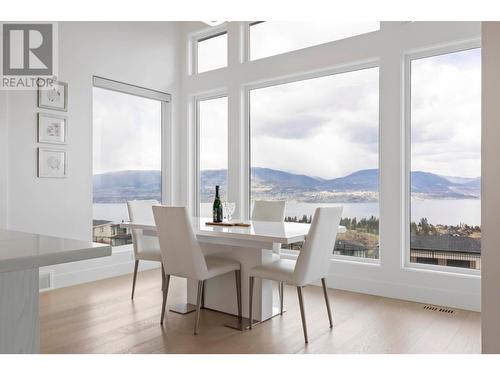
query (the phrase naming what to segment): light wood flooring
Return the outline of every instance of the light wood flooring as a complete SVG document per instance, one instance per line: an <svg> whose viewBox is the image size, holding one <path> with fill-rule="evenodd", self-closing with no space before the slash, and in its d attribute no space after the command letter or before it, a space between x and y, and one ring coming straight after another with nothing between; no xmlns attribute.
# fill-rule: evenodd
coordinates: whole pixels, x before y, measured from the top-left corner
<svg viewBox="0 0 500 375"><path fill-rule="evenodd" d="M194 314L184 315L169 312L163 328L159 323L161 304L161 282L159 269L139 273L134 301L130 300L132 275L127 275L42 293L40 297L41 353L430 353L480 353L480 314L456 309L452 314L428 310L421 304L331 289L329 293L333 312L334 328L330 330L321 288L309 285L304 291L304 297L310 344L304 345L296 288L285 286L285 313L257 326L252 331L240 332L223 326L230 319L227 315L208 310L202 310L200 320L200 335L193 336ZM181 303L185 297L185 281L172 277L168 304Z"/></svg>

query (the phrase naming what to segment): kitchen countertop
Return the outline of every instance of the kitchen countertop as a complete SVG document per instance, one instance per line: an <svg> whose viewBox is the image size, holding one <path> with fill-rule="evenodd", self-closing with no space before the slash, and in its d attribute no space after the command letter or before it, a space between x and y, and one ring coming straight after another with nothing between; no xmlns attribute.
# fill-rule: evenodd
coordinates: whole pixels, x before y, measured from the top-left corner
<svg viewBox="0 0 500 375"><path fill-rule="evenodd" d="M109 245L55 237L2 229L0 229L0 272L8 272L36 268L51 265L71 262L107 256L111 256L111 246Z"/></svg>

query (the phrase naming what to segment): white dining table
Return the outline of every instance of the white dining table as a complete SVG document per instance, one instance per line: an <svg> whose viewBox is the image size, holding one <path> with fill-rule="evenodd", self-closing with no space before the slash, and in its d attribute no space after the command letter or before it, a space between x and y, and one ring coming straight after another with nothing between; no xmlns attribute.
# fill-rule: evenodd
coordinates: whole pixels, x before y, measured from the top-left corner
<svg viewBox="0 0 500 375"><path fill-rule="evenodd" d="M272 249L281 244L290 244L304 241L308 233L310 225L303 223L252 221L246 221L251 225L247 227L233 226L217 226L206 224L212 220L207 217L193 217L191 220L195 234L205 255L214 254L221 257L237 260L241 263L243 318L248 318L249 272L251 268L272 261ZM208 280L205 286L204 307L236 316L237 315L236 292L234 275L231 273ZM258 323L267 320L278 314L277 299L274 298L274 290L272 281L256 279L254 285L253 308L253 317ZM156 236L156 227L154 223L125 222L120 226L130 229L141 229L145 235ZM187 290L187 301L192 307L196 303L197 281L188 279ZM234 324L234 328L242 329L247 325L240 320ZM345 227L339 225L339 232L345 232Z"/></svg>

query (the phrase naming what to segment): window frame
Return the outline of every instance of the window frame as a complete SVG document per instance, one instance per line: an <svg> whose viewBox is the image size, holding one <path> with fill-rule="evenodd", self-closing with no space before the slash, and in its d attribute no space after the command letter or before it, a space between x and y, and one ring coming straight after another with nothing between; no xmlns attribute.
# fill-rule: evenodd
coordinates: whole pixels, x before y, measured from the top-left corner
<svg viewBox="0 0 500 375"><path fill-rule="evenodd" d="M443 266L411 262L410 258L411 244L411 233L410 229L411 219L411 125L412 119L411 96L411 62L415 60L460 52L474 49L481 48L481 38L475 38L469 40L453 43L449 43L444 45L417 50L403 52L403 82L404 86L403 91L403 140L400 141L404 148L403 152L404 160L402 206L403 227L402 262L401 267L408 270L436 272L467 276L481 276L481 270L447 266Z"/></svg>
<svg viewBox="0 0 500 375"><path fill-rule="evenodd" d="M194 184L195 188L194 195L194 216L200 216L200 207L201 203L200 194L200 172L201 174L200 165L200 160L201 152L200 148L201 142L200 114L199 107L200 102L223 98L227 98L228 103L227 108L228 119L227 126L227 130L229 135L229 95L227 90L223 89L208 93L196 95L192 98L192 102L194 111L194 148L195 154L194 163L195 179ZM226 145L226 151L229 159L229 143L230 139L228 135L228 142ZM228 169L227 190L229 190L229 185L230 181L229 176L229 171Z"/></svg>
<svg viewBox="0 0 500 375"><path fill-rule="evenodd" d="M245 116L243 122L244 128L243 133L246 140L244 143L247 149L242 151L244 159L242 195L243 199L242 216L245 220L250 220L251 214L251 166L252 168L251 123L250 94L252 90L265 88L330 76L352 72L367 69L378 68L379 76L378 144L379 193L379 255L378 259L366 258L342 255L331 254L330 261L365 264L377 266L381 266L382 250L380 231L382 226L380 184L381 157L380 146L381 133L380 86L380 58L376 57L360 62L355 62L339 66L333 66L317 71L304 72L290 76L272 79L243 85L242 90L243 103L242 110ZM288 259L297 259L298 255L298 251L285 249L281 249L281 253Z"/></svg>
<svg viewBox="0 0 500 375"><path fill-rule="evenodd" d="M188 36L188 74L193 75L202 74L211 72L226 68L229 66L229 34L227 26L227 23L223 23L223 24L204 29L204 30L193 33ZM198 43L210 39L215 38L222 35L227 35L226 56L226 66L213 69L201 72L198 71Z"/></svg>
<svg viewBox="0 0 500 375"><path fill-rule="evenodd" d="M161 122L160 126L161 132L161 143L160 147L161 155L160 176L161 186L161 204L171 205L173 201L174 182L172 176L172 150L173 142L171 121L172 117L171 106L172 98L171 94L156 90L97 76L93 76L91 90L97 88L117 92L123 94L155 100L161 103ZM132 244L113 246L113 251L127 251L132 248ZM94 125L92 120L91 135L91 139L93 139ZM91 199L90 204L93 205L93 194L91 194ZM94 146L92 141L92 155ZM93 104L93 93L91 95ZM164 149L168 146L168 150ZM93 173L93 165L92 167L92 175Z"/></svg>

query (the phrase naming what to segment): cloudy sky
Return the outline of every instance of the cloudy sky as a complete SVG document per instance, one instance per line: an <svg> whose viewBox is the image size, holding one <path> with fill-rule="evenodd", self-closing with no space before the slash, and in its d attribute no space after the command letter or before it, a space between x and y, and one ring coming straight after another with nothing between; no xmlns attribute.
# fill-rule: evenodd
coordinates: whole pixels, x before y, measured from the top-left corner
<svg viewBox="0 0 500 375"><path fill-rule="evenodd" d="M93 88L93 168L94 174L112 171L125 170L161 170L161 104L157 101L97 88Z"/></svg>
<svg viewBox="0 0 500 375"><path fill-rule="evenodd" d="M378 167L379 96L378 67L259 89L251 91L251 136L252 166L265 167L325 178L344 176L357 170ZM446 55L416 60L412 64L411 89L412 121L412 169L433 172L441 175L474 177L480 175L480 50L476 49ZM124 169L160 169L159 103L94 88L94 173ZM201 169L227 169L227 99L206 100L200 104ZM278 52L305 47L309 38L317 43L325 42L325 25L303 26L298 28L292 24L263 23L252 27L257 31L251 34L252 58L268 55L279 46ZM373 25L355 24L329 36L330 40L377 27ZM284 27L289 29L291 34L283 33ZM212 53L217 54L220 48L214 48Z"/></svg>

